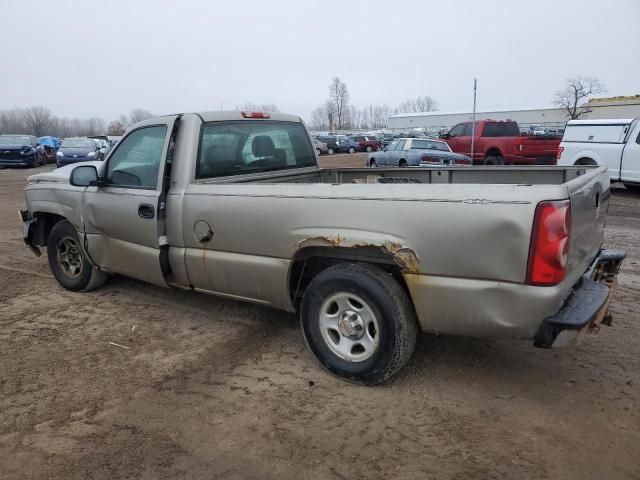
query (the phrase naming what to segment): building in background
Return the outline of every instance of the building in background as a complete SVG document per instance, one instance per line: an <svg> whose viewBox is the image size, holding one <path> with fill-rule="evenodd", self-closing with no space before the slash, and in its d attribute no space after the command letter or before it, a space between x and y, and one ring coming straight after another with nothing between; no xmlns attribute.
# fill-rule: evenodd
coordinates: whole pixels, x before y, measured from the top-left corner
<svg viewBox="0 0 640 480"><path fill-rule="evenodd" d="M460 122L471 121L473 113L454 113L427 112L423 113L406 113L389 116L387 128L396 131L409 131L416 129L435 131L446 129ZM534 126L540 126L552 128L564 127L568 119L565 112L558 108L483 112L476 112L476 120L492 119L497 120L513 120L517 122L522 130ZM593 111L581 118L589 119L608 118L640 118L640 95L624 97L594 98L587 103L587 107Z"/></svg>

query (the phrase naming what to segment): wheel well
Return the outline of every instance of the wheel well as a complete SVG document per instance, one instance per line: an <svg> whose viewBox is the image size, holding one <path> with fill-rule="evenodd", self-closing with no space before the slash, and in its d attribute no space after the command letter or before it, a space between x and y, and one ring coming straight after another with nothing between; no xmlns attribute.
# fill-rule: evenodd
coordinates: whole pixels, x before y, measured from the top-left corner
<svg viewBox="0 0 640 480"><path fill-rule="evenodd" d="M503 157L502 156L502 154L500 150L496 148L489 148L485 153L485 159L491 156Z"/></svg>
<svg viewBox="0 0 640 480"><path fill-rule="evenodd" d="M406 164L406 162L407 164L406 159L402 158L399 160L399 164L403 162Z"/></svg>
<svg viewBox="0 0 640 480"><path fill-rule="evenodd" d="M587 157L584 157L579 159L573 164L576 165L597 165L597 162L591 158Z"/></svg>
<svg viewBox="0 0 640 480"><path fill-rule="evenodd" d="M35 212L34 217L38 220L31 227L30 232L31 240L33 244L42 246L47 245L49 235L54 225L60 221L67 220L64 216L46 212Z"/></svg>
<svg viewBox="0 0 640 480"><path fill-rule="evenodd" d="M408 292L408 288L403 276L401 267L394 261L392 256L375 247L308 247L301 250L294 256L289 275L289 287L292 304L297 309L307 287L316 275L328 268L341 263L365 263L377 266L391 275Z"/></svg>
<svg viewBox="0 0 640 480"><path fill-rule="evenodd" d="M369 164L372 165L370 164L375 163L375 157L373 157L369 159Z"/></svg>

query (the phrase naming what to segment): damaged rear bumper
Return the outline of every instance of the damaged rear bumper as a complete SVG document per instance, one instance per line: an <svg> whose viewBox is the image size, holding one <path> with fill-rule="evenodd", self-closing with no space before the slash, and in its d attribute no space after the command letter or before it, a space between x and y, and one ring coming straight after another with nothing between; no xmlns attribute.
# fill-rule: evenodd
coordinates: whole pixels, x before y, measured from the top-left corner
<svg viewBox="0 0 640 480"><path fill-rule="evenodd" d="M625 257L625 252L618 250L601 250L589 268L574 287L573 291L559 311L545 320L535 336L534 346L544 348L561 348L574 346L580 343L585 334L590 331L595 330L603 323L607 325L611 325L611 317L608 311L610 300L617 286L617 275L621 264Z"/></svg>

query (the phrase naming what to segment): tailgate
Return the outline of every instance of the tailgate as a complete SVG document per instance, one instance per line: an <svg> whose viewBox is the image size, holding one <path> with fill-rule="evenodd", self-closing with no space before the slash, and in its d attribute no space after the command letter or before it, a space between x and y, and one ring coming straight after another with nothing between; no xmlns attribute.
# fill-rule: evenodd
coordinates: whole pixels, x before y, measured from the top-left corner
<svg viewBox="0 0 640 480"><path fill-rule="evenodd" d="M583 274L597 254L603 242L606 216L609 207L610 193L610 182L607 167L588 168L585 174L574 179L566 184L571 202L571 231L567 272L567 280L576 281Z"/></svg>
<svg viewBox="0 0 640 480"><path fill-rule="evenodd" d="M521 138L522 146L522 155L527 156L556 156L558 147L562 139L558 137L549 138L551 137L537 136L525 136Z"/></svg>

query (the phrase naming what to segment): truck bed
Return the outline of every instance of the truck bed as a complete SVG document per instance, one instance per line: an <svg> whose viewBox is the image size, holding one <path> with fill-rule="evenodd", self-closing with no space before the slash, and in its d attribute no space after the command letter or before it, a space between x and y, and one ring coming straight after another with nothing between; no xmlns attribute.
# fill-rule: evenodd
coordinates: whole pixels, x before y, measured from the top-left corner
<svg viewBox="0 0 640 480"><path fill-rule="evenodd" d="M202 180L198 183L326 183L330 184L375 183L450 184L488 184L545 185L561 185L583 175L592 167L586 166L484 166L462 167L417 167L395 168L374 168L302 169L295 171L266 172L262 175L240 176Z"/></svg>

